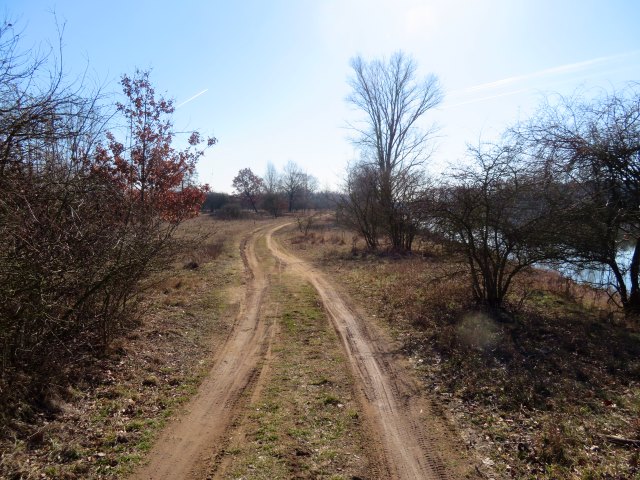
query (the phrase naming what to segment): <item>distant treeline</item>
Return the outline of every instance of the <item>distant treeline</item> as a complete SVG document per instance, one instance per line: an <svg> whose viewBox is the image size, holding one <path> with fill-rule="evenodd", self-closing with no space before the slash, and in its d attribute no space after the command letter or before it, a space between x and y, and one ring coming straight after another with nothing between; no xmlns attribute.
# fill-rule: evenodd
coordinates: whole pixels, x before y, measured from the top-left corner
<svg viewBox="0 0 640 480"><path fill-rule="evenodd" d="M220 217L229 219L240 218L243 214L243 210L250 210L256 213L262 211L276 218L285 212L295 212L311 210L320 210L335 209L341 194L330 190L318 191L318 181L312 175L305 173L295 162L288 162L282 172L278 172L272 164L268 164L265 176L261 177L255 174L248 168L241 169L233 181L234 195L220 192L208 192L202 207L204 211L215 213Z"/></svg>

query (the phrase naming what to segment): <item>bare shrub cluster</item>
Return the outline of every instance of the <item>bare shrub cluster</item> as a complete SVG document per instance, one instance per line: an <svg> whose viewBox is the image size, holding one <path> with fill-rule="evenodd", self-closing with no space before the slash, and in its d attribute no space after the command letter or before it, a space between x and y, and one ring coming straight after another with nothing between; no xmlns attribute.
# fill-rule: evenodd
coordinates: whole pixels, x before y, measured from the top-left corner
<svg viewBox="0 0 640 480"><path fill-rule="evenodd" d="M138 72L134 78L122 77L126 103L116 105L116 112L129 120L129 145L126 149L113 134L105 134L107 122L114 114L112 107L101 107L104 99L66 81L59 69L46 58L34 58L19 52L17 37L6 23L0 30L0 211L0 395L18 394L16 378L30 377L32 381L19 384L45 389L69 369L103 350L114 336L134 320L135 306L145 278L154 270L161 267L175 245L171 238L178 222L196 213L203 198L202 190L188 182L200 153L197 134L190 139L190 149L176 153L171 147L171 103L155 97L147 74ZM5 388L13 381L13 389Z"/></svg>

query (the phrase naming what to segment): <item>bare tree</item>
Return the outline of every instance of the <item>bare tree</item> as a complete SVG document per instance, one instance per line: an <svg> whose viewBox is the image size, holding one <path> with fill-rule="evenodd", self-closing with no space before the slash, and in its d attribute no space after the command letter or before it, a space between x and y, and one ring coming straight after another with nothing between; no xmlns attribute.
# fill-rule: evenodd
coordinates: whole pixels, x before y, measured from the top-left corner
<svg viewBox="0 0 640 480"><path fill-rule="evenodd" d="M306 176L302 169L295 163L290 160L284 167L281 177L281 187L283 192L287 199L288 207L288 211L291 212L297 207L297 203L304 193L305 181Z"/></svg>
<svg viewBox="0 0 640 480"><path fill-rule="evenodd" d="M265 191L270 193L274 193L280 190L280 176L277 171L276 167L270 162L268 162L265 174L263 178L263 182Z"/></svg>
<svg viewBox="0 0 640 480"><path fill-rule="evenodd" d="M269 162L263 180L263 184L264 192L262 196L262 205L265 210L275 217L277 217L285 207L283 205L284 202L281 185L281 179L274 165Z"/></svg>
<svg viewBox="0 0 640 480"><path fill-rule="evenodd" d="M338 201L337 208L337 219L341 224L358 232L364 239L368 248L374 251L378 246L379 233L382 227L382 214L379 201L378 187L379 183L378 171L374 166L364 163L359 163L348 169L348 174L344 194Z"/></svg>
<svg viewBox="0 0 640 480"><path fill-rule="evenodd" d="M557 253L551 240L557 217L554 207L556 203L547 200L545 195L550 179L540 175L531 165L529 158L519 144L506 144L469 149L475 163L456 171L449 176L449 182L432 191L427 210L433 213L430 223L433 228L449 240L449 248L460 253L468 265L473 295L477 302L495 311L500 309L514 277L519 273L535 263L553 258Z"/></svg>
<svg viewBox="0 0 640 480"><path fill-rule="evenodd" d="M364 163L369 163L376 169L378 200L382 214L382 225L393 249L410 251L417 226L417 220L411 212L411 205L416 200L415 195L419 189L415 188L415 183L420 177L419 171L430 154L429 147L433 129L421 129L418 124L425 114L441 101L442 95L436 77L431 75L422 80L417 80L416 65L412 59L399 51L388 60L373 60L368 62L357 56L350 62L355 74L349 81L352 91L347 100L366 115L364 121L353 127L357 133L355 144L362 148Z"/></svg>
<svg viewBox="0 0 640 480"><path fill-rule="evenodd" d="M307 173L302 173L302 181L300 199L300 206L303 210L307 210L312 208L313 198L316 193L318 189L318 181L316 177L312 175Z"/></svg>

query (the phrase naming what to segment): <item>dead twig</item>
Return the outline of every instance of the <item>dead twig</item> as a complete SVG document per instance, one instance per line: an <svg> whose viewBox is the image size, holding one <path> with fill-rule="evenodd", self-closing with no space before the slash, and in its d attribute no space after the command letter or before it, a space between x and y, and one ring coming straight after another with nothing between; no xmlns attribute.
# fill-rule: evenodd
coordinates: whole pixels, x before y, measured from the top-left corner
<svg viewBox="0 0 640 480"><path fill-rule="evenodd" d="M604 438L607 441L619 445L625 446L640 447L640 439L631 439L613 435L605 435Z"/></svg>

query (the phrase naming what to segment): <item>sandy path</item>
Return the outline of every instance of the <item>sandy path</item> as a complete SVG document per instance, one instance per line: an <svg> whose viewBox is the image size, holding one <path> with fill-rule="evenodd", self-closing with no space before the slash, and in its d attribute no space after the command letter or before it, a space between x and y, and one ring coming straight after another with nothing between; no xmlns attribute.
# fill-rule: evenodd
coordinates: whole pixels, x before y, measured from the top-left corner
<svg viewBox="0 0 640 480"><path fill-rule="evenodd" d="M186 407L186 413L171 423L165 428L147 457L148 463L132 475L132 480L206 478L208 467L219 450L226 431L229 427L243 392L252 387L259 375L259 364L268 351L271 326L264 322L259 321L262 298L267 287L267 275L257 259L255 251L256 240L263 234L257 228L244 239L241 248L246 271L246 294L240 305L233 330L223 347L216 355L211 371L200 387L198 393Z"/></svg>
<svg viewBox="0 0 640 480"><path fill-rule="evenodd" d="M438 420L430 413L429 403L420 395L418 387L394 356L392 344L388 337L371 322L354 312L346 295L338 292L327 278L304 261L285 251L271 236L285 224L273 228L266 234L267 245L275 257L283 263L285 268L289 268L298 273L315 287L342 341L350 362L366 398L364 403L365 412L378 431L379 437L370 440L383 450L388 471L388 478L425 480L459 478L469 473L469 467L454 468L454 472L442 462L441 458L458 456L447 447L446 434L438 424Z"/></svg>

